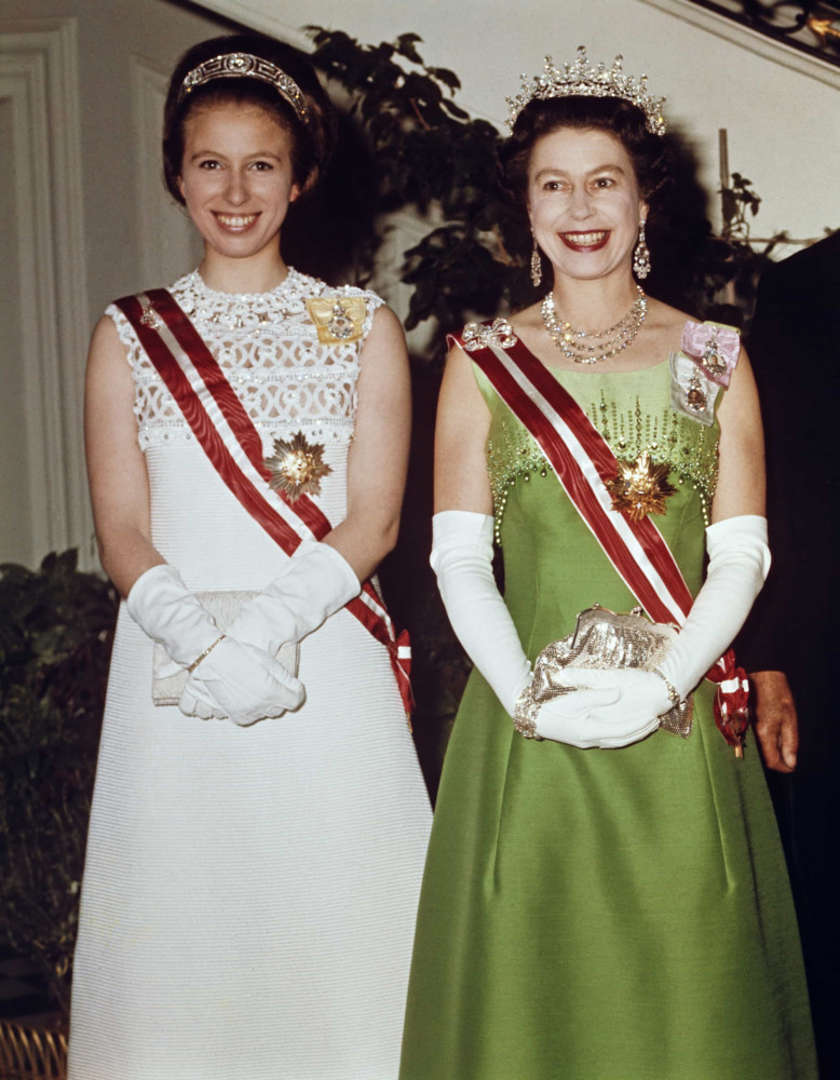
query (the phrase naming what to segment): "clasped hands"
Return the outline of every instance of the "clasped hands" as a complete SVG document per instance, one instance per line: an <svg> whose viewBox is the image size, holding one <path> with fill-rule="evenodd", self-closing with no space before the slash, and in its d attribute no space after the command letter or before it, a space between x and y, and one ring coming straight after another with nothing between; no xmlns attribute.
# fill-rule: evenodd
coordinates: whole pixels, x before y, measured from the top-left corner
<svg viewBox="0 0 840 1080"><path fill-rule="evenodd" d="M305 688L300 680L264 649L240 640L232 632L218 637L205 656L192 669L177 707L186 715L193 715L202 719L227 718L241 726L247 726L261 719L279 717L286 711L298 708L305 699Z"/></svg>
<svg viewBox="0 0 840 1080"><path fill-rule="evenodd" d="M665 681L655 673L637 669L613 669L607 670L569 667L563 670L563 683L574 688L543 703L533 717L536 737L565 743L580 748L598 747L603 749L623 747L643 739L659 727L661 716L673 706Z"/></svg>
<svg viewBox="0 0 840 1080"><path fill-rule="evenodd" d="M157 563L138 578L125 601L131 615L148 635L163 645L171 659L191 672L178 706L183 713L204 718L225 717L242 726L300 707L306 694L302 682L275 658L281 644L298 642L360 591L360 584L352 568L337 550L325 543L304 540L278 576L244 606L225 635L171 565Z"/></svg>

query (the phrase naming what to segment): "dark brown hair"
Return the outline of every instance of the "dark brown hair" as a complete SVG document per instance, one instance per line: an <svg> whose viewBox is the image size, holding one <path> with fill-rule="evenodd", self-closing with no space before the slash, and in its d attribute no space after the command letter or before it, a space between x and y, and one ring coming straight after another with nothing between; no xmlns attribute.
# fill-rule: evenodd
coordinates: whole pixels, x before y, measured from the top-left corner
<svg viewBox="0 0 840 1080"><path fill-rule="evenodd" d="M231 103L259 106L271 115L292 137L291 157L294 181L305 191L312 187L330 155L334 141L335 123L333 109L310 64L298 51L271 38L255 34L215 37L193 46L181 57L171 77L164 109L163 158L165 186L179 203L184 203L178 183L182 171L186 119L196 109ZM250 53L269 61L279 67L295 81L304 95L308 113L306 122L302 121L288 102L270 83L249 76L217 78L194 88L186 95L181 94L182 83L188 72L210 58L232 52Z"/></svg>
<svg viewBox="0 0 840 1080"><path fill-rule="evenodd" d="M542 137L559 128L595 129L607 132L619 140L632 160L642 198L649 203L665 187L669 177L668 143L662 138L647 131L644 114L640 108L622 99L611 97L603 98L576 96L530 101L518 115L511 137L503 144L500 153L503 185L512 197L523 206L526 200L529 162L534 145Z"/></svg>

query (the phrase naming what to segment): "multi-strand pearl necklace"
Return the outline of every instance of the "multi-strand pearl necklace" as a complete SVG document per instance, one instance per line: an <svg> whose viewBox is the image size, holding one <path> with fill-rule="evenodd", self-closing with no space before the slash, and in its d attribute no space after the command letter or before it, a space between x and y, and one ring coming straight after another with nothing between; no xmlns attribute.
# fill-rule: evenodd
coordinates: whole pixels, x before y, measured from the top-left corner
<svg viewBox="0 0 840 1080"><path fill-rule="evenodd" d="M638 296L627 313L613 325L603 330L590 331L574 327L567 321L558 319L552 291L548 293L541 304L541 315L546 328L556 345L566 358L578 364L593 364L610 359L628 347L636 337L646 317L647 298L640 286L636 285Z"/></svg>

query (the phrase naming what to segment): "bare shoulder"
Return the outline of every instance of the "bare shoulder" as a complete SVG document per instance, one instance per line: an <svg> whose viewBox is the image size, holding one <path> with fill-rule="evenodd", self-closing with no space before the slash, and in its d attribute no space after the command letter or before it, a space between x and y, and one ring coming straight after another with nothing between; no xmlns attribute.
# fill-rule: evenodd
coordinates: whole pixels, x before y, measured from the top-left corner
<svg viewBox="0 0 840 1080"><path fill-rule="evenodd" d="M392 310L384 305L380 305L374 314L370 331L364 341L360 355L361 369L363 373L373 366L377 371L386 370L400 370L407 366L407 357L405 337L401 323Z"/></svg>
<svg viewBox="0 0 840 1080"><path fill-rule="evenodd" d="M383 304L378 307L373 316L372 331L376 331L381 334L395 334L400 337L404 337L403 327L399 319L390 307L385 304Z"/></svg>
<svg viewBox="0 0 840 1080"><path fill-rule="evenodd" d="M540 301L516 312L510 317L509 321L515 332L519 335L524 332L527 335L543 328L544 324L541 314L541 301Z"/></svg>
<svg viewBox="0 0 840 1080"><path fill-rule="evenodd" d="M102 315L94 327L88 353L88 379L117 378L124 382L131 382L131 371L125 347L120 339L118 330L113 320L107 315Z"/></svg>
<svg viewBox="0 0 840 1080"><path fill-rule="evenodd" d="M648 297L646 320L646 325L657 332L681 334L683 327L688 320L696 320L694 316L687 312L674 307L652 297Z"/></svg>
<svg viewBox="0 0 840 1080"><path fill-rule="evenodd" d="M112 318L108 314L103 314L97 322L92 333L91 340L91 350L95 347L112 347L120 344L117 328Z"/></svg>

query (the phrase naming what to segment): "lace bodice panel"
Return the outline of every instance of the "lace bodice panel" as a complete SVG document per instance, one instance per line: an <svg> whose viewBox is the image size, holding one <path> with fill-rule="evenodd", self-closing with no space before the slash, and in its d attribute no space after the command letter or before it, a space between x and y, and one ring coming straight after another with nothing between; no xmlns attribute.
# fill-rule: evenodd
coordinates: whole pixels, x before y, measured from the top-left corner
<svg viewBox="0 0 840 1080"><path fill-rule="evenodd" d="M213 353L269 449L275 437L288 438L299 430L314 441L348 443L352 437L357 403L356 393L360 353L381 300L370 292L350 286L335 288L292 269L282 284L270 292L258 294L230 294L209 289L196 270L178 280L169 290ZM135 384L135 409L141 450L175 440L194 438L170 392L151 363L123 313L113 304L105 311L115 323L132 368ZM361 322L347 340L323 342L307 301L354 298Z"/></svg>

